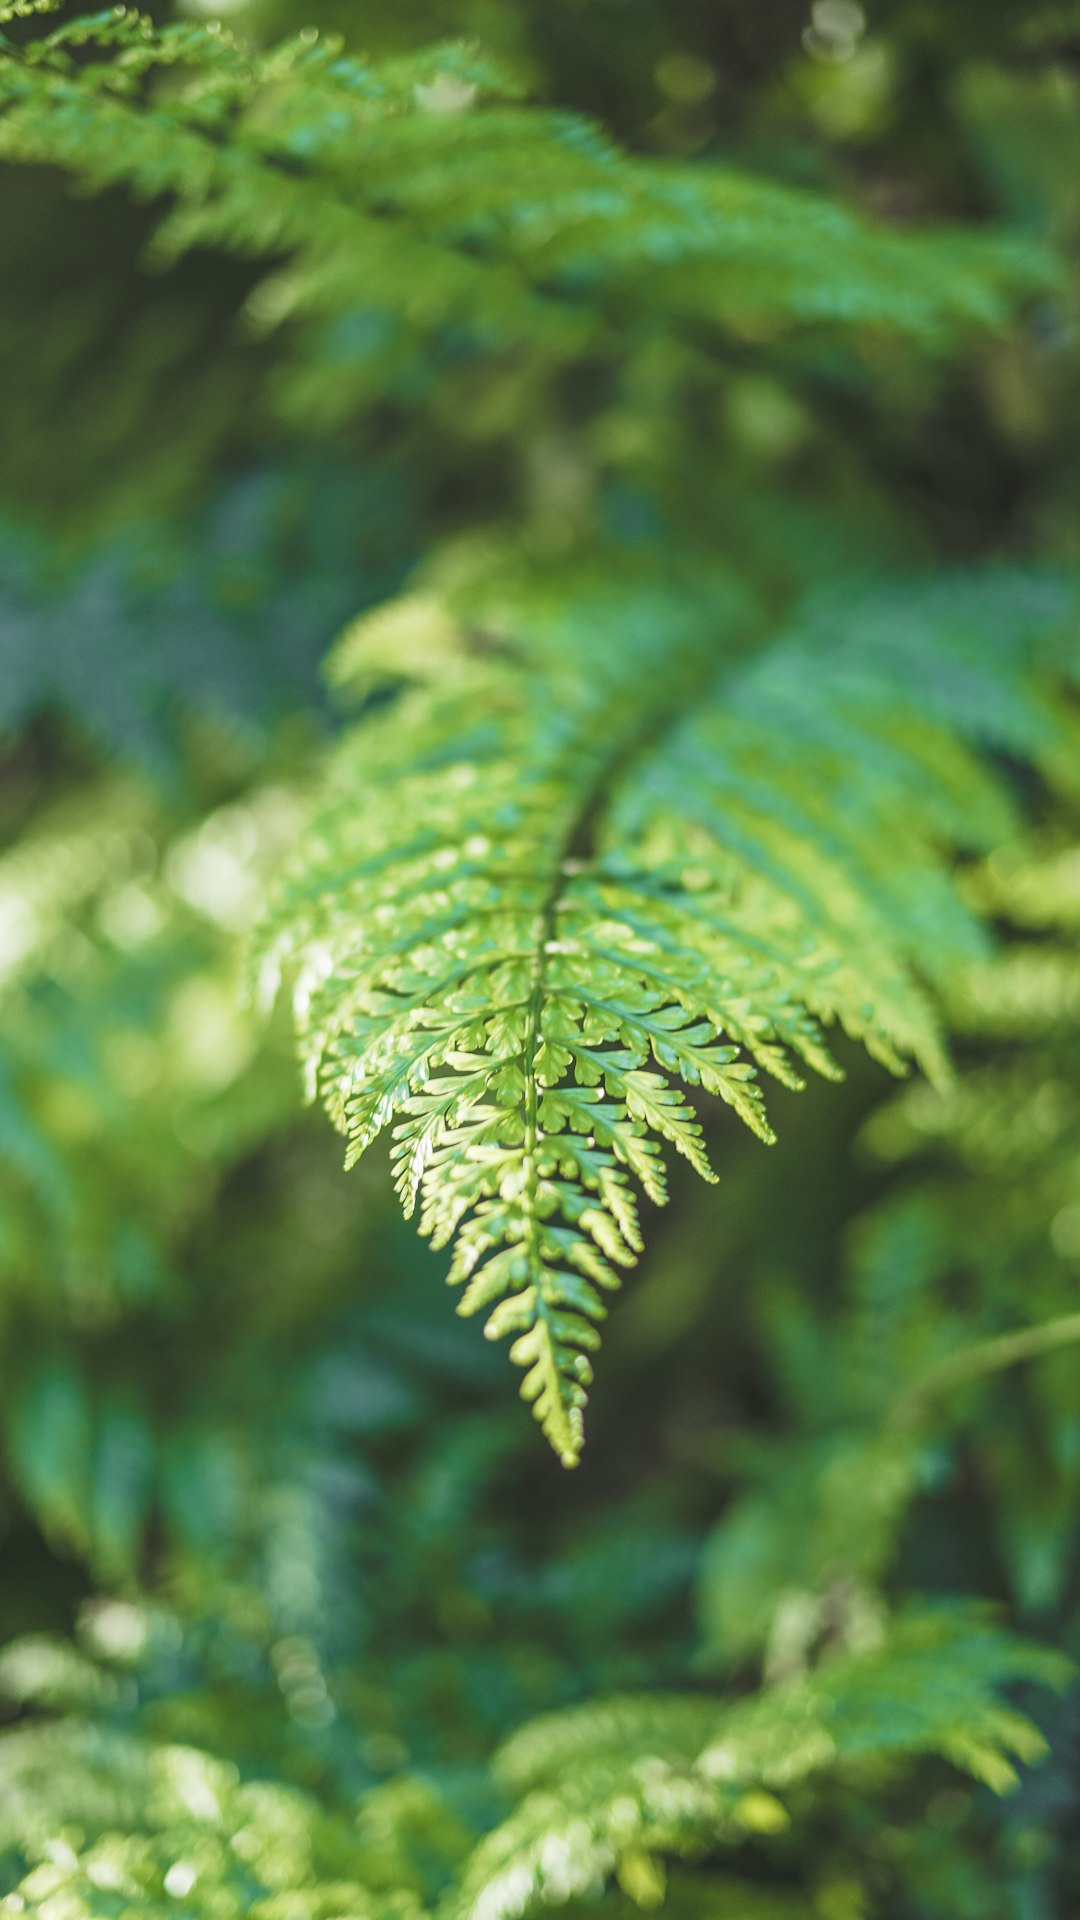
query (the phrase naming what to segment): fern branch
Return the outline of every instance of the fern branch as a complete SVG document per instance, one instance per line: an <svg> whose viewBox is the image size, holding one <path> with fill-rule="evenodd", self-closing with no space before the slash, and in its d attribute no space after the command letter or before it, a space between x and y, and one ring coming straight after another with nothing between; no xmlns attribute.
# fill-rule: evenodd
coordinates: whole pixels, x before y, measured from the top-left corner
<svg viewBox="0 0 1080 1920"><path fill-rule="evenodd" d="M866 653L841 622L827 653L789 636L741 664L734 639L751 618L745 600L717 573L688 590L642 572L614 593L587 572L549 587L505 567L466 569L455 557L443 598L414 596L360 624L342 643L335 671L344 682L397 695L374 704L342 751L326 800L262 937L268 982L291 970L310 1093L321 1091L354 1159L389 1124L399 1193L435 1246L454 1245L449 1280L464 1287L459 1311L485 1313L488 1338L511 1336L526 1395L562 1460L575 1462L604 1302L642 1246L633 1187L664 1201L663 1143L713 1179L688 1088L721 1097L763 1140L771 1140L758 1075L799 1086L802 1065L836 1077L821 1028L836 1020L896 1069L912 1053L933 1073L945 1070L933 1009L914 968L942 975L980 949L977 926L950 886L940 842L991 843L1010 819L1001 790L960 742L922 716L922 688ZM1018 619L1017 659L1030 638Z"/></svg>

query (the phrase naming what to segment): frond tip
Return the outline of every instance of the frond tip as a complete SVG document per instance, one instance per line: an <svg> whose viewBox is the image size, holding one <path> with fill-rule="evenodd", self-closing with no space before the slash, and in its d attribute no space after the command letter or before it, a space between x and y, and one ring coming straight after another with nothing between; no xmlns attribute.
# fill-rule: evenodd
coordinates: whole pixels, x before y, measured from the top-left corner
<svg viewBox="0 0 1080 1920"><path fill-rule="evenodd" d="M410 597L347 634L336 659L337 676L374 698L341 750L320 814L263 932L268 979L290 970L308 1080L347 1139L350 1164L389 1125L400 1199L436 1247L453 1246L449 1281L464 1288L458 1311L485 1314L488 1338L508 1337L536 1416L563 1463L576 1463L605 1300L642 1248L637 1193L664 1202L663 1143L714 1179L688 1089L720 1097L764 1141L771 1140L758 1074L798 1087L803 1065L836 1077L821 1029L835 1019L893 1068L911 1055L933 1074L945 1070L933 1013L914 970L938 971L978 947L977 928L954 894L939 846L991 840L1003 816L1002 795L941 720L926 720L906 641L893 653L865 614L830 622L828 649L796 631L740 662L732 642L751 617L741 596L714 571L689 590L644 574L613 590L610 566L548 587L502 569L463 578L459 560L451 590Z"/></svg>

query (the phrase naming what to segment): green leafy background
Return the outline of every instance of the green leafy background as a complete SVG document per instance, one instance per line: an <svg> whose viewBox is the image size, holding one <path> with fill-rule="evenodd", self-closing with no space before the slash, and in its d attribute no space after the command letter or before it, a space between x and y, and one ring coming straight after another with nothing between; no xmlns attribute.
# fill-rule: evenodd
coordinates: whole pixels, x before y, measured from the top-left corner
<svg viewBox="0 0 1080 1920"><path fill-rule="evenodd" d="M0 1910L12 1913L400 1920L668 1912L677 1920L1065 1920L1077 1909L1080 1406L1080 801L1076 243L1080 226L1080 13L1067 6L523 0L364 6L253 0L228 12L8 13L0 27L0 356L7 371L0 465L0 1699ZM511 1335L552 1454L471 1311ZM533 1079L553 1161L518 1179ZM400 1181L432 1246L401 1220L380 1129L396 1122Z"/></svg>

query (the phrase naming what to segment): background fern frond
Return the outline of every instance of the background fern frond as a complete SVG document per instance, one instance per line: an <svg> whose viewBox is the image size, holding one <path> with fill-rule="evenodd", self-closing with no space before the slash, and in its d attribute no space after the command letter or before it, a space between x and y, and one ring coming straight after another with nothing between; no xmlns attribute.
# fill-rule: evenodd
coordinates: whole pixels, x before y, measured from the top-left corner
<svg viewBox="0 0 1080 1920"><path fill-rule="evenodd" d="M7 1913L98 1915L123 1905L149 1917L194 1910L228 1916L253 1913L271 1920L286 1913L309 1920L408 1920L422 1911L414 1894L373 1891L363 1883L364 1850L349 1822L329 1814L310 1797L274 1781L242 1781L233 1767L199 1750L144 1741L104 1727L61 1720L8 1734L0 1740L0 1864L11 1890L0 1903Z"/></svg>
<svg viewBox="0 0 1080 1920"><path fill-rule="evenodd" d="M625 347L627 334L675 326L712 338L796 327L901 331L936 352L971 331L1002 325L1019 300L1052 283L1055 269L1035 243L1012 236L887 231L811 193L714 164L694 167L628 156L585 118L517 102L514 78L455 45L367 65L343 55L340 43L299 37L263 52L249 50L218 23L156 26L131 8L62 25L43 39L0 53L0 158L61 166L91 189L123 184L144 200L172 200L152 246L159 262L207 244L277 265L251 292L248 312L260 329L304 316L317 322L309 343L340 414L350 378L370 382L372 368L351 367L325 332L341 315L384 314L406 332L428 340L453 328L481 352L528 349L556 365Z"/></svg>
<svg viewBox="0 0 1080 1920"><path fill-rule="evenodd" d="M507 1822L484 1839L443 1911L454 1919L506 1920L599 1891L614 1873L631 1886L636 1862L666 1855L694 1858L744 1840L748 1834L782 1831L790 1816L784 1801L817 1776L877 1769L925 1752L940 1755L1002 1792L1016 1783L1014 1759L1030 1760L1041 1751L1041 1738L1030 1722L1000 1700L998 1689L1021 1677L1060 1687L1068 1677L1068 1665L963 1617L926 1615L898 1626L890 1645L826 1662L817 1670L726 1708L699 1696L599 1702L525 1727L504 1749L498 1763L509 1787L525 1797Z"/></svg>

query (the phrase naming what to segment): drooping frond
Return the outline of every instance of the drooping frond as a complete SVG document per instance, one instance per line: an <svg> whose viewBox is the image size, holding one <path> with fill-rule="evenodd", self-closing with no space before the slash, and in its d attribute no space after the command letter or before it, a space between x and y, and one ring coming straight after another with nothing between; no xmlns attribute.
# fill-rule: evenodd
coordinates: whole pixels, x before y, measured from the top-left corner
<svg viewBox="0 0 1080 1920"><path fill-rule="evenodd" d="M465 1285L460 1311L488 1313L487 1336L514 1335L513 1358L527 1369L523 1390L561 1459L575 1462L603 1301L642 1246L635 1192L663 1201L662 1142L713 1178L688 1088L719 1096L764 1140L771 1139L758 1074L798 1087L803 1066L835 1076L822 1028L837 1022L894 1069L908 1056L939 1077L945 1061L925 985L981 950L979 928L951 885L946 850L991 845L1011 818L1006 794L960 736L1038 758L1057 736L1028 671L1036 644L1067 612L1068 594L1052 577L1019 574L883 584L797 611L788 630L752 647L754 611L716 569L678 582L622 564L622 586L601 570L551 579L458 559L413 595L361 623L341 643L335 674L368 698L367 712L341 749L328 791L268 922L262 945L270 984L283 966L297 975L296 1008L311 1094L320 1090L354 1160L389 1125L400 1196L437 1248L454 1243L450 1282ZM983 624L997 640L981 657L970 642Z"/></svg>
<svg viewBox="0 0 1080 1920"><path fill-rule="evenodd" d="M122 183L146 200L172 202L153 244L159 260L207 244L274 265L250 296L250 316L260 327L313 318L339 418L344 394L381 364L379 314L421 340L452 330L483 351L529 347L558 363L663 325L689 326L710 336L800 324L898 329L936 347L973 328L1001 324L1019 296L1046 282L1049 268L1036 251L1013 238L881 231L830 201L722 166L658 162L627 156L585 118L520 102L514 80L460 46L442 46L370 67L344 55L339 44L305 35L265 52L248 51L218 22L157 27L133 9L121 7L58 27L29 46L0 41L0 159L60 165L93 189Z"/></svg>
<svg viewBox="0 0 1080 1920"><path fill-rule="evenodd" d="M727 1708L702 1697L657 1696L597 1702L535 1722L512 1739L501 1753L501 1773L510 1791L523 1796L514 1814L482 1842L443 1910L445 1920L514 1920L576 1897L597 1893L614 1873L631 1887L655 1867L654 1856L699 1856L789 1823L783 1796L822 1776L838 1772L854 1784L861 1769L932 1754L944 1757L1001 1793L1016 1782L1013 1761L1037 1759L1044 1745L1032 1723L1000 1700L999 1689L1020 1679L1061 1686L1068 1675L1067 1663L968 1618L928 1615L903 1623L878 1651L834 1658L806 1677L798 1677Z"/></svg>

